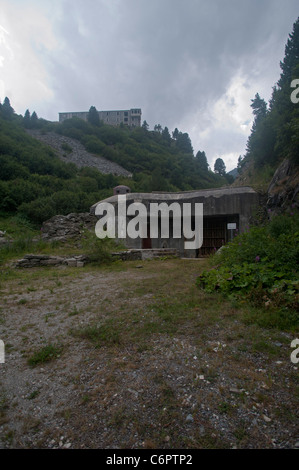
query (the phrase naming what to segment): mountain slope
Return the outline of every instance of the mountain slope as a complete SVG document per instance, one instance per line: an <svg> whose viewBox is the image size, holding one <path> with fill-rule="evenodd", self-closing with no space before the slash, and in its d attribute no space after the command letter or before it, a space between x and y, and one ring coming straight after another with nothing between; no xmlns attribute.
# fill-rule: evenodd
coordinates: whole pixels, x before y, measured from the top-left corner
<svg viewBox="0 0 299 470"><path fill-rule="evenodd" d="M53 132L43 133L36 129L28 129L27 132L34 138L53 148L53 149L62 161L69 163L73 163L78 167L90 167L95 168L103 174L112 174L119 176L131 177L133 174L126 170L116 163L108 160L103 157L97 156L87 151L83 145L77 140Z"/></svg>
<svg viewBox="0 0 299 470"><path fill-rule="evenodd" d="M33 222L39 224L57 214L65 215L72 212L87 212L94 203L112 195L114 187L120 184L128 185L133 192L168 191L177 191L224 186L228 183L227 179L214 173L204 165L199 157L194 157L192 148L187 135L179 133L176 139L172 139L164 132L150 132L142 128L132 129L102 125L96 126L79 119L72 119L60 124L46 121L26 112L24 117L16 115L7 98L0 106L0 211L4 215L12 215L19 214Z"/></svg>

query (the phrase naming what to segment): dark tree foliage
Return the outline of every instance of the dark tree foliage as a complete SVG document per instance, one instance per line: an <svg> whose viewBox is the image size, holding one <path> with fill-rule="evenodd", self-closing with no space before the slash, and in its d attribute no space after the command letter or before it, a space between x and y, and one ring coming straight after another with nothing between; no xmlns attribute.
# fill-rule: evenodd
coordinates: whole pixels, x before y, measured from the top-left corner
<svg viewBox="0 0 299 470"><path fill-rule="evenodd" d="M179 132L176 139L176 146L182 153L191 154L193 155L193 149L190 137L189 137L188 133L185 133Z"/></svg>
<svg viewBox="0 0 299 470"><path fill-rule="evenodd" d="M143 129L147 131L149 130L149 126L146 120L144 120L142 126Z"/></svg>
<svg viewBox="0 0 299 470"><path fill-rule="evenodd" d="M177 131L175 139L171 137L167 127L151 131L145 131L144 127L131 129L127 126L112 127L102 123L98 126L74 117L61 123L52 123L38 118L35 112L26 111L24 117L15 115L8 99L0 107L0 211L22 214L38 225L53 215L88 211L91 205L112 195L113 187L122 184L129 186L133 192L170 191L180 191L221 186L228 183L225 179L209 170L203 152L194 157L191 141L188 134ZM92 153L104 157L121 165L133 174L133 178L117 177L113 175L105 175L92 168L78 168L72 164L61 161L50 147L29 136L24 128L37 126L43 132L53 131L78 140Z"/></svg>
<svg viewBox="0 0 299 470"><path fill-rule="evenodd" d="M299 78L299 17L294 24L292 33L289 36L285 49L285 58L280 62L281 72L280 78L277 83L273 88L272 96L268 108L264 100L263 101L257 93L252 103L254 121L251 133L248 139L246 154L242 164L249 160L253 160L257 168L265 165L276 166L285 158L288 158L299 165L299 108L298 103L292 102L291 95L293 90L291 86L293 80Z"/></svg>
<svg viewBox="0 0 299 470"><path fill-rule="evenodd" d="M226 173L226 167L224 162L223 159L219 158L217 158L214 164L214 172L222 176L224 176Z"/></svg>
<svg viewBox="0 0 299 470"><path fill-rule="evenodd" d="M298 78L298 75L294 76L295 69L298 65L299 57L299 16L294 24L292 33L290 33L287 43L285 47L285 56L282 62L280 62L280 67L282 71L280 78L278 82L278 86L281 90L285 86L290 86L290 82L291 82L293 78Z"/></svg>
<svg viewBox="0 0 299 470"><path fill-rule="evenodd" d="M13 118L14 114L14 110L11 105L8 97L5 97L5 98L1 107L1 113L4 119L10 120Z"/></svg>
<svg viewBox="0 0 299 470"><path fill-rule="evenodd" d="M23 124L24 122L24 127L26 128L30 128L31 126L31 117L29 109L28 108L25 112L24 117Z"/></svg>
<svg viewBox="0 0 299 470"><path fill-rule="evenodd" d="M99 116L98 111L97 111L95 106L91 106L89 110L87 118L89 123L96 126L99 126L100 122L100 120Z"/></svg>
<svg viewBox="0 0 299 470"><path fill-rule="evenodd" d="M165 127L162 131L162 136L166 143L170 145L171 141L171 138L168 127Z"/></svg>
<svg viewBox="0 0 299 470"><path fill-rule="evenodd" d="M175 128L172 134L174 140L175 139L176 140L178 136L179 132L177 128Z"/></svg>
<svg viewBox="0 0 299 470"><path fill-rule="evenodd" d="M39 126L39 122L37 114L34 110L31 116L31 128L38 128Z"/></svg>
<svg viewBox="0 0 299 470"><path fill-rule="evenodd" d="M208 171L209 167L206 155L204 151L198 151L195 158L197 159L199 167L202 171Z"/></svg>

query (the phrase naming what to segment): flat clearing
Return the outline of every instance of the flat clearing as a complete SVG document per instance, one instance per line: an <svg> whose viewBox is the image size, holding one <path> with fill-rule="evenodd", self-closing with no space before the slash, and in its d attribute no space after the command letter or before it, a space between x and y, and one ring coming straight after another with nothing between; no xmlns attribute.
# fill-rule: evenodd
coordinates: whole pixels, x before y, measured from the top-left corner
<svg viewBox="0 0 299 470"><path fill-rule="evenodd" d="M5 363L0 365L0 448L100 448L104 449L117 448L137 449L146 448L184 449L219 448L298 448L298 366L291 362L291 341L299 334L262 328L248 321L249 305L233 304L218 294L207 294L195 286L196 278L206 265L206 260L162 259L152 261L118 262L106 267L88 265L83 268L70 267L2 270L1 279L0 338L5 342Z"/></svg>

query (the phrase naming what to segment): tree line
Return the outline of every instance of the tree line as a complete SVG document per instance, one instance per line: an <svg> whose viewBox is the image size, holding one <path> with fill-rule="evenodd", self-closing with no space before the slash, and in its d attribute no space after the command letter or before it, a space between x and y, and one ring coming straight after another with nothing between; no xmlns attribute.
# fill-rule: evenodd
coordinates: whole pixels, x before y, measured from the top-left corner
<svg viewBox="0 0 299 470"><path fill-rule="evenodd" d="M123 125L116 127L106 125L100 122L92 122L92 115L96 115L91 109L87 122L74 117L59 124L42 119L27 109L23 117L15 113L7 97L0 106L0 210L2 214L13 214L18 213L38 224L54 215L89 211L90 206L100 200L112 195L113 187L122 184L128 185L133 192L170 191L179 191L222 186L228 184L228 179L219 173L212 172L208 164L205 152L199 152L194 156L191 141L188 135L177 130L171 135L166 129L149 131L142 127L131 129ZM25 130L33 128L38 129L41 133L54 132L79 140L89 152L118 163L134 174L132 179L102 174L95 169L87 167L78 169L75 165L61 161L51 148L32 138Z"/></svg>
<svg viewBox="0 0 299 470"><path fill-rule="evenodd" d="M278 82L273 86L271 99L268 104L257 92L251 103L254 119L250 135L247 142L246 155L239 157L238 167L241 170L248 161L253 161L257 169L267 166L276 167L284 158L288 158L296 164L299 164L299 104L290 98L293 92L292 85L294 80L299 79L299 17L293 25L293 30L290 34L285 47L285 55L283 61L280 62L281 73Z"/></svg>

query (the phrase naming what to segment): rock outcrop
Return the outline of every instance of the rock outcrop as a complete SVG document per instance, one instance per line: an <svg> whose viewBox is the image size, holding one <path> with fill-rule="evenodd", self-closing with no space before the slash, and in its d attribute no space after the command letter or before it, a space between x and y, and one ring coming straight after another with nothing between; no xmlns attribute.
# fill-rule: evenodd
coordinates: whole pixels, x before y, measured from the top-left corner
<svg viewBox="0 0 299 470"><path fill-rule="evenodd" d="M70 239L79 238L83 233L86 230L94 231L97 220L96 216L92 215L89 213L71 213L67 215L57 215L46 221L42 224L41 231L41 236L43 240L50 241L60 241L64 242Z"/></svg>
<svg viewBox="0 0 299 470"><path fill-rule="evenodd" d="M266 205L268 212L274 215L285 212L289 210L299 209L299 168L294 165L289 159L285 159L277 169L269 185L267 193L267 200Z"/></svg>

